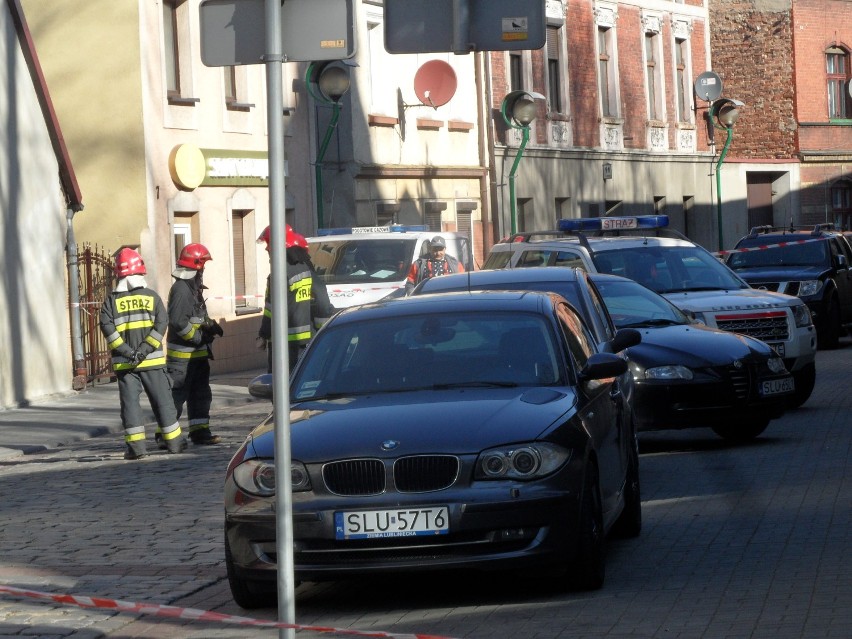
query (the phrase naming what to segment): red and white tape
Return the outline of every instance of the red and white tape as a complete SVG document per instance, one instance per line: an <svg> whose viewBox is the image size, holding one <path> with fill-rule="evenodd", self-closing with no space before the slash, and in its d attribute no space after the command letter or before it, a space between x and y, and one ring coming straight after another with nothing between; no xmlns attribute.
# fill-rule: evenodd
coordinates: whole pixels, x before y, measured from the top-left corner
<svg viewBox="0 0 852 639"><path fill-rule="evenodd" d="M10 595L52 601L59 604L72 605L84 608L101 609L196 621L208 621L248 626L291 629L365 637L397 639L453 639L449 637L425 634L397 633L378 631L360 631L351 629L320 626L311 626L264 620L195 609L156 604L138 603L102 598L49 593L0 585L0 594L4 593Z"/></svg>
<svg viewBox="0 0 852 639"><path fill-rule="evenodd" d="M818 241L823 241L823 239L808 239L783 242L775 244L761 245L738 249L725 250L714 252L713 255L718 256L722 256L731 254L748 252L759 251L775 248L803 244Z"/></svg>

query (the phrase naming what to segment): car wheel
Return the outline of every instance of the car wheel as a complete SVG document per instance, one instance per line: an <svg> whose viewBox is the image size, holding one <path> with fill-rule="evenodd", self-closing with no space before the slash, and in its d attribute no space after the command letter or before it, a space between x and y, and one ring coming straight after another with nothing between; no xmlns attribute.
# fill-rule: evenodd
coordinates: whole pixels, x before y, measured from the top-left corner
<svg viewBox="0 0 852 639"><path fill-rule="evenodd" d="M798 371L794 371L793 374L795 385L795 391L789 401L788 407L792 409L798 408L808 400L815 386L816 375L815 364L811 363Z"/></svg>
<svg viewBox="0 0 852 639"><path fill-rule="evenodd" d="M828 309L824 318L820 325L818 332L818 347L821 349L834 349L838 347L840 338L843 331L840 308L835 297L832 297L829 303Z"/></svg>
<svg viewBox="0 0 852 639"><path fill-rule="evenodd" d="M638 441L634 432L628 464L624 493L624 508L613 527L613 535L623 538L632 538L640 535L642 524L641 499L639 472L639 464Z"/></svg>
<svg viewBox="0 0 852 639"><path fill-rule="evenodd" d="M229 543L226 534L225 539L225 561L228 580L233 599L241 608L250 609L273 607L277 606L277 594L276 585L251 581L242 579L237 576Z"/></svg>
<svg viewBox="0 0 852 639"><path fill-rule="evenodd" d="M744 442L752 440L762 434L769 425L770 419L757 417L753 421L745 422L736 422L721 424L712 427L713 431L722 438L732 442Z"/></svg>
<svg viewBox="0 0 852 639"><path fill-rule="evenodd" d="M585 475L578 526L578 541L574 563L571 572L571 585L577 590L596 590L602 588L605 577L605 538L603 524L602 508L597 469L594 462L588 462Z"/></svg>

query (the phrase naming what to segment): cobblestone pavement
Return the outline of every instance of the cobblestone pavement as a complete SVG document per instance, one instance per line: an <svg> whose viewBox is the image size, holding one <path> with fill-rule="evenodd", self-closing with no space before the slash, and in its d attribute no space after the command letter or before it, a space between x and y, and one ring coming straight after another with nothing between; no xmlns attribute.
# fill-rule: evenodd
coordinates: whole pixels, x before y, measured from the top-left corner
<svg viewBox="0 0 852 639"><path fill-rule="evenodd" d="M532 575L441 575L302 584L295 592L298 624L489 639L593 637L620 638L852 638L852 394L850 390L852 343L846 338L839 350L819 353L817 389L805 406L772 423L762 438L746 445L730 446L707 430L653 433L641 435L644 530L638 539L610 542L605 588L593 593L566 592ZM36 590L196 608L268 620L277 618L274 608L247 613L231 602L223 561L222 479L227 462L250 428L268 412L269 404L260 402L220 409L214 417L214 430L225 438L222 446L194 447L179 457L159 453L137 462L122 461L120 435L110 434L74 443L62 449L0 461L0 585ZM132 638L137 637L178 639L276 637L279 630L159 618L154 616L85 609L0 594L0 637ZM298 631L298 637L330 636L312 631Z"/></svg>

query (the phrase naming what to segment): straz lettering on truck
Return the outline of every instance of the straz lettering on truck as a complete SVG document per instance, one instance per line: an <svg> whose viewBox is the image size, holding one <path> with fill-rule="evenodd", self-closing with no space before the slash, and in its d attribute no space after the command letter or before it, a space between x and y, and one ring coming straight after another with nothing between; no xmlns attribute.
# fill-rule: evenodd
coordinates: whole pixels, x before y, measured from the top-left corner
<svg viewBox="0 0 852 639"><path fill-rule="evenodd" d="M155 307L153 296L136 295L118 298L116 298L116 310L120 313L125 314L134 311L142 310L146 311L153 312Z"/></svg>

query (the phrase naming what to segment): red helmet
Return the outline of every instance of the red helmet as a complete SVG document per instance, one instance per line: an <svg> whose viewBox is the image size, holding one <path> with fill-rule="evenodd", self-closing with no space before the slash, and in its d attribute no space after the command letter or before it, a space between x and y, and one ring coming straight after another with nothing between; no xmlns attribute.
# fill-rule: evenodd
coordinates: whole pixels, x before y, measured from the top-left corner
<svg viewBox="0 0 852 639"><path fill-rule="evenodd" d="M202 270L206 262L212 260L210 253L204 245L197 243L191 243L182 248L176 265L196 270Z"/></svg>
<svg viewBox="0 0 852 639"><path fill-rule="evenodd" d="M115 261L114 272L117 277L122 278L131 275L146 275L146 268L143 260L139 253L133 249L125 247L118 252L115 257Z"/></svg>
<svg viewBox="0 0 852 639"><path fill-rule="evenodd" d="M293 230L293 229L288 223L286 226L286 236L285 240L286 248L290 248L294 246L298 246L306 249L309 247L305 237ZM257 239L258 243L264 242L268 251L269 248L271 235L269 226L267 226Z"/></svg>

